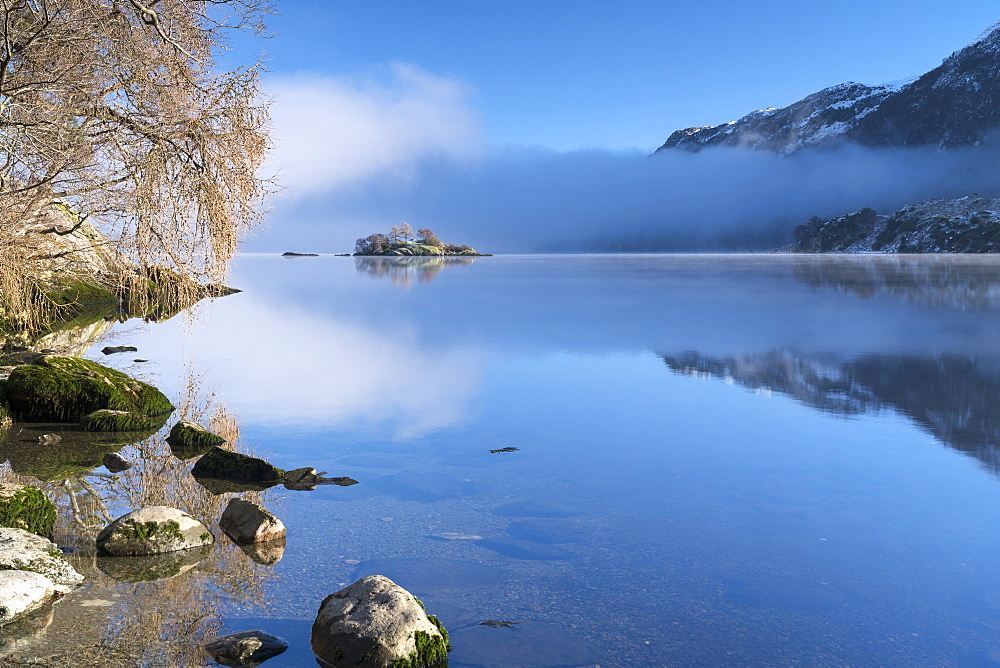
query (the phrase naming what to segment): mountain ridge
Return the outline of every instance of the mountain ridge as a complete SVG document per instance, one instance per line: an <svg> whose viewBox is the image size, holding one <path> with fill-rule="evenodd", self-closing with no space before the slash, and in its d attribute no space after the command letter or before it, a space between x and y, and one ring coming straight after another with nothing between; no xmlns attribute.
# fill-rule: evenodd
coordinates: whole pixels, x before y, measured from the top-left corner
<svg viewBox="0 0 1000 668"><path fill-rule="evenodd" d="M973 145L998 137L1000 127L1000 23L995 23L969 45L952 53L936 68L912 78L874 86L852 82L827 87L785 107L755 110L737 120L714 126L691 127L673 132L654 154L672 150L698 151L711 146L730 146L788 154L807 148L825 147L845 141L871 147L934 146L945 148Z"/></svg>

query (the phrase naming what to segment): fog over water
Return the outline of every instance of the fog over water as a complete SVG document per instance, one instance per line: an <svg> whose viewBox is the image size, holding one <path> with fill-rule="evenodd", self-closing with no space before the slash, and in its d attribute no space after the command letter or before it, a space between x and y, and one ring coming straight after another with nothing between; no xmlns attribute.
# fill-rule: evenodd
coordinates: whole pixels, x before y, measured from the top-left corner
<svg viewBox="0 0 1000 668"><path fill-rule="evenodd" d="M954 197L968 195L1000 196L1000 178L994 168L1000 148L997 143L962 149L909 148L873 149L851 145L802 151L791 156L721 147L696 152L674 151L650 156L656 146L619 150L589 147L566 152L538 146L497 145L482 126L475 88L464 81L432 72L413 64L398 63L353 76L302 75L272 80L275 151L265 171L278 174L286 188L275 201L267 230L244 246L247 251L289 250L292 246L323 253L351 251L356 239L406 221L415 229L432 228L443 240L495 253L602 251L731 251L768 250L791 242L791 230L813 216L832 217L870 206L883 214L929 197ZM677 128L663 127L664 138Z"/></svg>
<svg viewBox="0 0 1000 668"><path fill-rule="evenodd" d="M249 248L262 250L292 243L321 252L350 251L355 239L406 220L415 228L430 227L445 240L492 252L768 250L791 242L791 230L813 216L832 217L869 206L884 214L928 197L957 197L975 192L987 196L1000 195L1000 179L993 168L998 148L991 146L945 151L933 149L870 149L847 145L838 149L802 152L788 157L721 147L696 153L678 152L648 156L641 153L590 150L562 153L540 148L511 147L492 151L483 157L460 161L444 158L423 161L405 176L369 178L346 185L332 184L279 201L270 233Z"/></svg>

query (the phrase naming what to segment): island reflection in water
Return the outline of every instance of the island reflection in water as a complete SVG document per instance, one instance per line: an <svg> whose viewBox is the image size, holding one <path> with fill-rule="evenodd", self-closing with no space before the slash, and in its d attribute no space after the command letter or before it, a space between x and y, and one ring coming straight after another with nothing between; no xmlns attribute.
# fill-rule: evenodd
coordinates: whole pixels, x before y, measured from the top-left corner
<svg viewBox="0 0 1000 668"><path fill-rule="evenodd" d="M419 282L431 282L444 268L467 266L475 261L477 257L401 256L354 256L356 270L360 273L370 275L374 277L388 277L394 285L405 289L411 286L415 277Z"/></svg>
<svg viewBox="0 0 1000 668"><path fill-rule="evenodd" d="M955 450L971 454L995 473L996 398L1000 377L1000 257L496 256L404 291L389 271L361 272L340 258L285 264L271 257L244 257L231 283L245 292L213 304L192 334L177 324L152 325L133 339L171 397L185 397L184 364L190 363L239 419L242 440L283 468L307 465L357 479L358 485L285 495L278 514L289 528L288 547L273 567L250 560L221 540L198 565L172 579L218 592L191 605L230 632L259 628L291 640L289 652L268 662L274 668L310 665L308 633L320 599L354 578L379 572L415 592L452 632L451 666L560 665L988 665L1000 646L1000 581L995 566L1000 518L998 479ZM121 591L122 613L151 585ZM509 629L479 626L483 620L519 621Z"/></svg>

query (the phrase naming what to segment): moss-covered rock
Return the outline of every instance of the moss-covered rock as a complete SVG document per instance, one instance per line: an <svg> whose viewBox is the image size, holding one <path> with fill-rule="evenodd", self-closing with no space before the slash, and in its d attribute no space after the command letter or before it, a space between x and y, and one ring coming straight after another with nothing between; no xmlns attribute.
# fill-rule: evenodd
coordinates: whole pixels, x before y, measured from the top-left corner
<svg viewBox="0 0 1000 668"><path fill-rule="evenodd" d="M245 481L270 482L279 480L285 472L281 469L276 468L265 460L234 452L217 447L213 447L193 466L192 473L195 477Z"/></svg>
<svg viewBox="0 0 1000 668"><path fill-rule="evenodd" d="M31 533L51 538L56 518L56 508L46 494L36 487L16 484L0 484L0 526L22 529Z"/></svg>
<svg viewBox="0 0 1000 668"><path fill-rule="evenodd" d="M86 431L107 432L120 432L145 431L159 428L166 421L166 414L150 417L126 411L107 409L101 409L85 415L80 422L82 429Z"/></svg>
<svg viewBox="0 0 1000 668"><path fill-rule="evenodd" d="M96 538L97 549L103 554L114 556L134 556L158 554L177 551L210 544L214 541L212 534L204 524L180 510L165 506L150 506L129 513L117 519L102 530Z"/></svg>
<svg viewBox="0 0 1000 668"><path fill-rule="evenodd" d="M424 668L447 665L449 648L447 633L439 621L426 613L420 600L384 576L374 575L363 578L324 599L312 628L311 643L313 651L322 661L334 666L363 666L371 668Z"/></svg>
<svg viewBox="0 0 1000 668"><path fill-rule="evenodd" d="M173 426L166 440L175 456L183 460L192 458L208 452L211 448L225 443L225 439L213 433L207 429L195 423L180 421Z"/></svg>
<svg viewBox="0 0 1000 668"><path fill-rule="evenodd" d="M77 422L84 416L98 410L107 409L130 412L142 416L154 416L169 413L173 408L168 399L156 388L93 361L74 357L49 355L41 357L32 363L15 368L8 379L6 388L10 406L21 421L52 422Z"/></svg>

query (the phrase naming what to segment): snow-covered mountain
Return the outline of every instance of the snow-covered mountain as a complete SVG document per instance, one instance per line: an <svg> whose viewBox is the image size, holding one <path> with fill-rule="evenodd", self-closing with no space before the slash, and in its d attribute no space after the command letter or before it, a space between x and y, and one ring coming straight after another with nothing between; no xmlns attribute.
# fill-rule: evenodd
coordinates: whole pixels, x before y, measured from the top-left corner
<svg viewBox="0 0 1000 668"><path fill-rule="evenodd" d="M998 22L972 44L952 54L939 67L912 79L875 86L851 82L824 89L784 108L771 108L755 111L738 120L716 126L694 127L675 131L656 152L679 148L694 151L710 146L735 146L786 153L846 140L867 146L924 146L952 147L976 144L1000 133L1000 26Z"/></svg>

